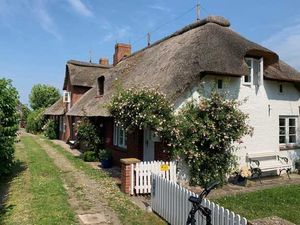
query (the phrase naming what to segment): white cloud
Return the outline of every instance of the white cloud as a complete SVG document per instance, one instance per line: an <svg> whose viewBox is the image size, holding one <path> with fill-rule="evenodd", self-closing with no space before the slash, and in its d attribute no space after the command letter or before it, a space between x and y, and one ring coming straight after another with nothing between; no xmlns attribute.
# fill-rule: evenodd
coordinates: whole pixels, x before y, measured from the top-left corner
<svg viewBox="0 0 300 225"><path fill-rule="evenodd" d="M277 53L280 57L282 59L289 64L299 70L300 70L300 20L296 20L295 23L292 24L283 28L270 37L262 43L265 46L271 49Z"/></svg>
<svg viewBox="0 0 300 225"><path fill-rule="evenodd" d="M79 13L80 14L84 16L90 17L93 16L93 12L80 0L68 0L69 4L73 7L73 9Z"/></svg>
<svg viewBox="0 0 300 225"><path fill-rule="evenodd" d="M38 1L34 1L33 8L33 12L36 17L38 22L42 28L43 29L47 32L54 36L56 38L61 41L62 39L62 37L58 31L55 24L53 19L48 12L46 6L46 1L42 0L36 0Z"/></svg>
<svg viewBox="0 0 300 225"><path fill-rule="evenodd" d="M125 37L126 38L129 39L131 35L131 27L127 26L111 26L110 24L109 32L103 37L103 41L107 42L108 41L124 41ZM127 40L126 40L125 41L129 41Z"/></svg>
<svg viewBox="0 0 300 225"><path fill-rule="evenodd" d="M171 11L170 8L168 8L158 4L153 4L155 5L150 5L149 8L156 10L158 10L164 12L170 12Z"/></svg>

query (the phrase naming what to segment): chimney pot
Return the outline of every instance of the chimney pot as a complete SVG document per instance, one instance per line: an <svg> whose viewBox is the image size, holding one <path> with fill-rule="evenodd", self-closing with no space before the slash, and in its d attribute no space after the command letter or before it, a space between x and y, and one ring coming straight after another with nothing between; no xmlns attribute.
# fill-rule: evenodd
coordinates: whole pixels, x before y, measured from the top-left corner
<svg viewBox="0 0 300 225"><path fill-rule="evenodd" d="M128 56L131 55L131 45L129 44L121 43L117 43L115 46L115 51L113 59L114 60L113 65L115 65L119 63L123 58Z"/></svg>
<svg viewBox="0 0 300 225"><path fill-rule="evenodd" d="M109 60L106 58L100 58L99 60L99 64L102 65L109 65Z"/></svg>

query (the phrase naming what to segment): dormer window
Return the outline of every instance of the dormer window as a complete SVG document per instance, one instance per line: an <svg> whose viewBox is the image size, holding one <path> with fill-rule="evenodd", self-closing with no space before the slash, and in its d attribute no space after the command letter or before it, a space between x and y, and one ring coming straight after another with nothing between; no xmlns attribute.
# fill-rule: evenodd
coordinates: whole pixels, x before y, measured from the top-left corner
<svg viewBox="0 0 300 225"><path fill-rule="evenodd" d="M105 78L106 77L102 76L98 78L98 95L101 96L104 94L104 84Z"/></svg>
<svg viewBox="0 0 300 225"><path fill-rule="evenodd" d="M258 59L254 58L245 58L246 63L248 67L248 75L244 76L243 79L243 84L251 86L252 85L260 86L262 84L263 80L263 58Z"/></svg>
<svg viewBox="0 0 300 225"><path fill-rule="evenodd" d="M64 91L63 94L63 102L68 103L70 103L71 99L70 96L70 92L66 91Z"/></svg>

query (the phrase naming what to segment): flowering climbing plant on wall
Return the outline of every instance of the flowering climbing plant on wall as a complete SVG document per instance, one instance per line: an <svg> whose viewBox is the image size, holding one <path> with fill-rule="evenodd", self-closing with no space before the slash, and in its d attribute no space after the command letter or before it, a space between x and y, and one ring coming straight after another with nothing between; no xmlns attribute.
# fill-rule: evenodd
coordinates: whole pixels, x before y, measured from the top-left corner
<svg viewBox="0 0 300 225"><path fill-rule="evenodd" d="M124 128L128 133L136 129L142 129L147 127L153 130L158 136L163 137L171 128L171 121L173 121L173 109L163 93L160 92L155 89L146 88L141 90L131 88L127 90L120 90L112 99L108 106L108 108L111 114L115 119L115 122L120 126Z"/></svg>
<svg viewBox="0 0 300 225"><path fill-rule="evenodd" d="M194 101L190 102L177 114L174 136L172 144L173 152L177 157L185 159L190 170L191 184L204 186L209 182L213 180L218 180L224 183L226 175L230 173L236 166L236 161L234 153L240 140L243 136L252 134L252 128L247 123L248 115L242 112L239 108L242 102L227 99L222 95L214 90L208 98L201 98L200 101Z"/></svg>

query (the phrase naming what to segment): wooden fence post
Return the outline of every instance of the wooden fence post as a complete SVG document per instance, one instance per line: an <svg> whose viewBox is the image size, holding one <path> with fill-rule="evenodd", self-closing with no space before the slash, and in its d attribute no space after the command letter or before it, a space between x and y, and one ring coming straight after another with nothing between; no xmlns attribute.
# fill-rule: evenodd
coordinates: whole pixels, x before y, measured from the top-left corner
<svg viewBox="0 0 300 225"><path fill-rule="evenodd" d="M127 194L130 194L131 192L131 188L134 188L132 187L131 186L131 174L132 164L139 163L140 161L139 159L133 158L125 158L120 160L121 164L121 191Z"/></svg>

